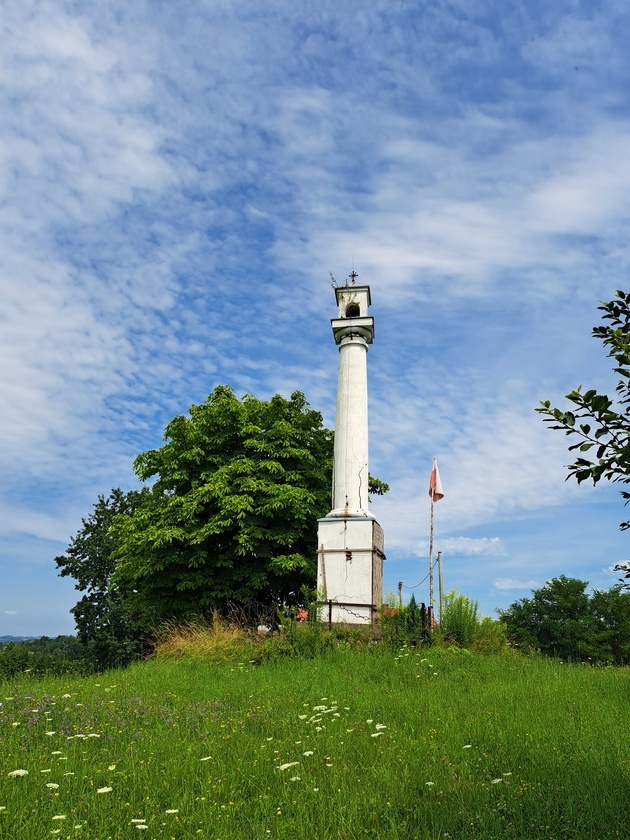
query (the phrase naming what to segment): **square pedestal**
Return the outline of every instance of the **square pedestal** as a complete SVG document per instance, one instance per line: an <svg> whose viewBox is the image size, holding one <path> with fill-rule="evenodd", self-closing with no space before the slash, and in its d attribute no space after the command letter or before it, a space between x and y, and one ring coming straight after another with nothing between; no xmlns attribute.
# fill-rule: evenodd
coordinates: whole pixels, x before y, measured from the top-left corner
<svg viewBox="0 0 630 840"><path fill-rule="evenodd" d="M366 625L378 620L382 597L383 560L383 530L375 520L367 517L326 517L318 521L318 570L317 583L320 620L327 622Z"/></svg>

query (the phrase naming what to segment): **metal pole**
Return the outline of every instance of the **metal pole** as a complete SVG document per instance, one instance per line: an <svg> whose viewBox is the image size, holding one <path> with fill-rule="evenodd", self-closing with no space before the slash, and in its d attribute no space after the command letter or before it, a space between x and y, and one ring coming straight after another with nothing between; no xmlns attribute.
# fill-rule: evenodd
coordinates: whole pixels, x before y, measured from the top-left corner
<svg viewBox="0 0 630 840"><path fill-rule="evenodd" d="M429 555L429 605L432 609L433 605L433 563L432 559L433 553L434 527L434 503L433 494L431 494L430 521L430 532Z"/></svg>
<svg viewBox="0 0 630 840"><path fill-rule="evenodd" d="M443 589L442 566L442 552L438 551L437 557L438 569L438 576L439 598L439 619L441 624L443 617Z"/></svg>

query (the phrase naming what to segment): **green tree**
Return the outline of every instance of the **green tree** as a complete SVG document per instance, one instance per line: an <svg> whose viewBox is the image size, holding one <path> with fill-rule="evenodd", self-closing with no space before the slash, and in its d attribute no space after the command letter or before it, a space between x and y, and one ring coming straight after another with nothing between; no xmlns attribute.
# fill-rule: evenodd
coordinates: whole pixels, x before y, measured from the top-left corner
<svg viewBox="0 0 630 840"><path fill-rule="evenodd" d="M499 612L501 620L507 627L508 635L522 647L539 649L544 654L568 660L606 660L606 654L602 647L601 629L592 610L586 590L588 582L562 575L549 581L545 586L533 591L532 597L519 600L505 610Z"/></svg>
<svg viewBox="0 0 630 840"><path fill-rule="evenodd" d="M300 391L287 400L278 394L266 403L248 395L239 400L229 387L219 385L201 405L192 405L188 416L177 416L166 426L164 446L139 455L133 466L142 481L155 479L149 499L129 515L117 519L115 530L118 546L114 584L126 593L136 620L148 629L167 619L184 620L223 607L229 602L298 603L303 585L312 587L316 568L316 520L330 510L333 434L323 426L321 414L311 409Z"/></svg>
<svg viewBox="0 0 630 840"><path fill-rule="evenodd" d="M591 600L591 608L598 625L598 637L606 659L619 665L625 665L630 664L630 592L624 591L621 586L616 586L607 591L594 590Z"/></svg>
<svg viewBox="0 0 630 840"><path fill-rule="evenodd" d="M125 492L116 487L107 498L99 496L91 514L82 521L82 526L72 539L66 553L54 559L61 576L70 576L76 580L75 589L86 593L71 610L74 617L79 640L87 647L91 659L97 668L115 667L126 664L140 651L138 630L127 609L124 593L110 584L115 567L114 551L118 548L118 537L112 526L117 516L130 516L151 494L148 489Z"/></svg>
<svg viewBox="0 0 630 840"><path fill-rule="evenodd" d="M568 448L580 453L572 464L568 465L569 476L574 476L579 483L591 478L595 485L603 478L609 481L630 484L630 294L617 289L616 298L598 307L603 313L602 320L607 323L593 328L592 335L600 339L608 351L608 356L614 359L614 371L620 378L616 387L616 398L612 399L594 389L583 391L582 386L565 396L573 405L571 409L566 411L551 406L550 401L543 401L537 411L544 415L551 428L564 431L567 435L576 437L578 441ZM625 573L625 578L630 580L630 561L614 567ZM630 499L630 492L622 489L621 494L627 503ZM630 528L630 521L621 522L621 529Z"/></svg>

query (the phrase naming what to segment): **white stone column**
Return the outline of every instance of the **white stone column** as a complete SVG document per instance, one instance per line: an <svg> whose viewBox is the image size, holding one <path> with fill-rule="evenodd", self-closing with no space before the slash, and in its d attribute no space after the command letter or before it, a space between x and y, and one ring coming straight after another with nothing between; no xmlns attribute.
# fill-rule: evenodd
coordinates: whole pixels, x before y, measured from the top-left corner
<svg viewBox="0 0 630 840"><path fill-rule="evenodd" d="M339 343L339 364L334 449L333 496L333 509L328 516L361 516L373 518L368 511L368 423L367 358L368 342L361 335L354 333L343 337Z"/></svg>

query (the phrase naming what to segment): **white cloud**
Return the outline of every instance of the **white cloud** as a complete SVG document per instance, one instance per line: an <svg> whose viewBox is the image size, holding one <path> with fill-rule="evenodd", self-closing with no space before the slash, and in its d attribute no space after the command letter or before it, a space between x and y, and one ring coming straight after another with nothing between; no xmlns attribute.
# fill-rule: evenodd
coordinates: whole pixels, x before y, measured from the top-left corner
<svg viewBox="0 0 630 840"><path fill-rule="evenodd" d="M17 611L11 610L5 610L4 613L5 615L10 616L16 615L18 614Z"/></svg>
<svg viewBox="0 0 630 840"><path fill-rule="evenodd" d="M498 578L493 582L496 589L504 591L507 590L531 590L540 587L540 582L533 580L522 581L510 578Z"/></svg>
<svg viewBox="0 0 630 840"><path fill-rule="evenodd" d="M502 542L498 537L471 538L459 536L461 537L452 537L440 538L439 545L436 545L434 551L441 550L443 554L448 556L459 555L468 556L473 555L496 556L504 556L507 550ZM425 546L421 546L418 553L428 555L428 542Z"/></svg>

